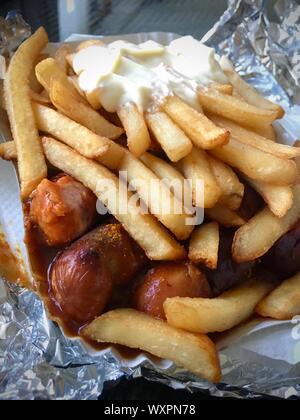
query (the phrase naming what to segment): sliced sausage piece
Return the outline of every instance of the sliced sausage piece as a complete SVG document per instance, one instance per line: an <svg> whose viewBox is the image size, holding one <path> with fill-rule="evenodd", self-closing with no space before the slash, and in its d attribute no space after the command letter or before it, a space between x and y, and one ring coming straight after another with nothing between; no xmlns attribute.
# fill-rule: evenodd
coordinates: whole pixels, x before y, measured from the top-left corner
<svg viewBox="0 0 300 420"><path fill-rule="evenodd" d="M138 310L145 312L157 318L165 319L163 304L167 298L176 297L210 297L211 291L205 275L194 265L188 262L180 262L176 263L162 263L148 272L136 289L133 298L133 307Z"/></svg>
<svg viewBox="0 0 300 420"><path fill-rule="evenodd" d="M101 314L110 301L114 285L123 285L129 282L140 269L144 266L146 259L143 252L134 242L120 224L109 224L97 228L77 241L64 251L58 254L49 271L50 295L55 304L61 311L64 319L75 321L83 325Z"/></svg>
<svg viewBox="0 0 300 420"><path fill-rule="evenodd" d="M72 241L87 232L94 222L97 213L96 208L96 196L82 184L67 175L63 174L51 180L44 179L31 195L30 214L30 218L31 222L39 227L43 234L45 242L50 246L63 246L67 245Z"/></svg>

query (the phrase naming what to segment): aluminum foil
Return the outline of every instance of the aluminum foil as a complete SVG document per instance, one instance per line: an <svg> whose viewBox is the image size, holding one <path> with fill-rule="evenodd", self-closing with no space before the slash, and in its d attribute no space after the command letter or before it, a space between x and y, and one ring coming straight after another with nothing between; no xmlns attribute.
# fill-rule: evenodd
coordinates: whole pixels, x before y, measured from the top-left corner
<svg viewBox="0 0 300 420"><path fill-rule="evenodd" d="M0 399L97 399L101 393L105 381L115 381L124 375L135 378L142 376L147 379L163 383L177 389L185 389L191 391L204 390L215 396L234 396L240 398L258 398L263 394L287 398L300 395L300 327L299 318L289 322L260 321L255 320L218 339L223 375L222 383L217 385L209 384L169 363L158 362L155 358L142 356L131 363L122 359L117 352L110 351L101 356L86 350L80 341L65 338L58 327L48 320L41 301L32 293L0 281ZM267 96L284 104L289 116L282 125L283 135L286 131L294 137L298 137L300 108L294 105L300 103L300 6L291 0L279 0L274 9L278 23L270 22L266 13L265 2L258 0L230 0L228 9L215 26L204 38L206 43L216 48L219 54L228 54L242 75ZM11 52L21 40L15 43L10 36L10 45L3 43L3 39L15 29L15 24L0 22L0 51ZM17 19L19 30L21 20L17 14ZM24 32L29 30L24 24Z"/></svg>
<svg viewBox="0 0 300 420"><path fill-rule="evenodd" d="M229 7L220 20L202 39L205 43L215 48L220 54L229 56L235 64L237 70L250 83L257 88L267 97L287 106L294 104L300 104L300 50L299 46L300 36L300 6L293 0L278 0L271 10L267 10L268 1L262 0L229 0ZM269 20L268 15L273 15L274 22Z"/></svg>

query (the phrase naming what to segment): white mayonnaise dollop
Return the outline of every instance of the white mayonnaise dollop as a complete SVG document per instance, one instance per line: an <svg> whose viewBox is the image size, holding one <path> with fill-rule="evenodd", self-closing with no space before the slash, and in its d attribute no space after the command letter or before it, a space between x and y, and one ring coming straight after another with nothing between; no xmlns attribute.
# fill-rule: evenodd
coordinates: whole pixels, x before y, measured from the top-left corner
<svg viewBox="0 0 300 420"><path fill-rule="evenodd" d="M142 112L152 107L153 101L157 101L171 94L177 95L196 109L200 109L196 91L198 85L208 85L215 82L222 84L228 83L227 77L223 72L215 56L215 51L190 36L186 36L172 41L169 46L163 46L151 40L137 45L123 41L117 41L107 45L93 45L75 54L73 61L73 68L78 77L79 85L82 91L89 94L94 93L99 97L99 102L108 112L116 112L119 107L129 102L134 102Z"/></svg>

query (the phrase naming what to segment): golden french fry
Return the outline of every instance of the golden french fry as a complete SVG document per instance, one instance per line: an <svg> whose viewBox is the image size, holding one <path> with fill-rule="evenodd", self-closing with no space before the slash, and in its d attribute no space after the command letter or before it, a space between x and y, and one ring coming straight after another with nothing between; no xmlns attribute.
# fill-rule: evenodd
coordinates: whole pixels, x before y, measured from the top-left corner
<svg viewBox="0 0 300 420"><path fill-rule="evenodd" d="M240 142L257 148L267 153L274 154L274 155L283 159L292 159L300 156L300 149L296 147L292 147L287 145L276 143L257 134L244 128L243 128L231 121L229 121L220 117L211 116L212 121L213 121L219 126L229 130L232 138Z"/></svg>
<svg viewBox="0 0 300 420"><path fill-rule="evenodd" d="M276 131L273 126L274 125L267 125L263 126L259 126L255 128L252 128L252 131L256 132L257 134L274 142L278 141L277 140L277 136Z"/></svg>
<svg viewBox="0 0 300 420"><path fill-rule="evenodd" d="M87 157L93 155L92 151L85 146L78 140L81 132L87 134L87 140L91 135L95 136L95 133L85 131L90 131L81 125L78 131L76 127L73 133L71 128L74 122L70 120L72 124L70 128L68 122L66 125L67 132L63 133L58 129L59 123L56 127L51 126L51 118L47 121L48 117L45 113L42 118L44 121L40 123L40 127L44 127L44 131L54 135L57 133L57 138L66 144L68 144L83 155L86 153ZM109 143L107 152L103 155L95 158L98 162L110 169L115 170L119 168L124 155L124 149L116 143ZM15 142L11 141L1 144L0 145L0 157L6 160L17 160L17 152ZM95 154L99 155L99 149ZM106 146L104 146L102 152L104 151ZM61 115L62 114L58 114L60 119ZM97 142L99 142L99 138L97 138ZM88 144L89 140L85 143Z"/></svg>
<svg viewBox="0 0 300 420"><path fill-rule="evenodd" d="M69 62L68 64L67 56L71 53L71 49L69 44L62 44L57 50L54 57L56 61L64 73L67 74L68 72Z"/></svg>
<svg viewBox="0 0 300 420"><path fill-rule="evenodd" d="M64 85L68 87L68 88L77 100L81 102L86 102L84 98L79 94L73 84L69 81L67 76L61 68L56 60L52 58L49 58L44 60L37 64L36 69L35 67L36 76L39 82L50 95L51 81L56 80L63 81Z"/></svg>
<svg viewBox="0 0 300 420"><path fill-rule="evenodd" d="M118 144L112 141L110 141L108 150L105 154L100 157L97 158L97 161L106 167L112 170L118 170L120 167L124 154L125 149Z"/></svg>
<svg viewBox="0 0 300 420"><path fill-rule="evenodd" d="M113 139L118 138L123 133L123 129L115 126L108 121L90 107L85 95L79 93L79 87L74 85L74 81L71 77L71 80L66 76L58 64L52 57L43 61L36 66L36 70L37 78L49 94L50 92L52 80L57 82L56 98L59 102L57 107L70 118L85 126L99 135Z"/></svg>
<svg viewBox="0 0 300 420"><path fill-rule="evenodd" d="M38 104L33 104L35 115L39 130L51 135L73 148L83 155L88 158L95 158L102 164L110 169L115 170L119 168L124 155L124 149L117 144L110 140L94 133L90 130L56 111Z"/></svg>
<svg viewBox="0 0 300 420"><path fill-rule="evenodd" d="M236 232L233 243L232 251L234 259L240 263L254 260L264 255L273 246L276 241L293 227L300 217L300 184L296 184L293 188L294 201L292 206L285 216L279 218L274 215L269 208L266 208L256 215Z"/></svg>
<svg viewBox="0 0 300 420"><path fill-rule="evenodd" d="M221 190L212 171L207 154L202 149L193 148L192 153L184 158L178 163L178 167L185 177L191 181L193 200L193 204L199 207L210 208L214 207L218 201L221 195ZM201 186L198 182L203 182L203 187L201 192Z"/></svg>
<svg viewBox="0 0 300 420"><path fill-rule="evenodd" d="M256 180L276 185L290 185L295 182L297 175L296 163L291 160L283 159L271 154L267 153L252 146L238 141L233 138L232 137L227 145L213 149L210 152L214 157L238 169L250 178Z"/></svg>
<svg viewBox="0 0 300 420"><path fill-rule="evenodd" d="M182 201L175 197L172 191L145 165L137 158L127 151L125 151L123 159L119 168L119 171L126 171L128 183L134 191L137 191L142 200L146 205L154 216L180 240L184 240L188 238L193 230L193 226L187 224L187 218L192 215L186 214Z"/></svg>
<svg viewBox="0 0 300 420"><path fill-rule="evenodd" d="M37 93L32 90L30 90L30 96L31 100L43 105L47 105L50 106L52 105L51 102L50 98L46 96L39 93Z"/></svg>
<svg viewBox="0 0 300 420"><path fill-rule="evenodd" d="M128 147L131 153L138 157L145 153L150 147L151 141L147 126L145 121L144 116L139 110L135 103L129 103L125 105L120 107L118 111L118 115L124 127L125 131L127 135L127 139Z"/></svg>
<svg viewBox="0 0 300 420"><path fill-rule="evenodd" d="M261 301L257 304L256 311L259 315L266 317L270 317L275 319L284 320L291 319L295 316L300 314L300 272L291 278L286 280L280 285Z"/></svg>
<svg viewBox="0 0 300 420"><path fill-rule="evenodd" d="M167 299L164 304L164 308L168 322L175 327L180 328L197 333L205 333L222 332L230 329L251 317L258 302L271 291L274 285L261 279L257 279L237 287L226 292L216 298L209 299L205 298L185 298L177 297Z"/></svg>
<svg viewBox="0 0 300 420"><path fill-rule="evenodd" d="M212 149L216 147L227 143L229 139L229 133L225 130L218 127L203 114L200 113L175 96L170 96L165 101L162 107L164 111L185 133L195 145L203 149Z"/></svg>
<svg viewBox="0 0 300 420"><path fill-rule="evenodd" d="M233 86L230 84L222 84L215 82L211 84L210 83L209 87L214 89L224 94L231 95L233 94Z"/></svg>
<svg viewBox="0 0 300 420"><path fill-rule="evenodd" d="M284 216L293 205L293 192L291 186L276 186L252 180L246 177L244 177L247 183L262 196L272 213L276 216L280 218Z"/></svg>
<svg viewBox="0 0 300 420"><path fill-rule="evenodd" d="M275 120L277 119L278 115L277 111L262 109L249 104L233 96L223 94L214 89L204 88L198 88L198 96L200 103L205 111L228 119L249 127L254 127L271 124Z"/></svg>
<svg viewBox="0 0 300 420"><path fill-rule="evenodd" d="M16 146L14 141L8 141L10 142L0 143L0 157L5 160L17 160L17 153Z"/></svg>
<svg viewBox="0 0 300 420"><path fill-rule="evenodd" d="M248 104L253 105L259 108L275 111L277 114L277 119L282 118L284 114L284 110L278 105L270 101L265 98L254 88L242 79L235 70L233 65L227 57L223 56L220 61L221 66L223 70L227 76L230 82L234 88L238 93Z"/></svg>
<svg viewBox="0 0 300 420"><path fill-rule="evenodd" d="M98 45L105 45L101 40L97 39L91 39L82 42L76 47L76 51L78 52L91 46Z"/></svg>
<svg viewBox="0 0 300 420"><path fill-rule="evenodd" d="M173 192L176 198L180 200L189 206L192 204L192 193L189 182L183 177L181 173L170 164L163 160L149 153L146 153L140 158L143 163L163 181Z"/></svg>
<svg viewBox="0 0 300 420"><path fill-rule="evenodd" d="M72 91L67 88L69 87L62 82L64 80L52 79L50 97L52 102L56 107L57 109L68 117L80 124L85 126L96 134L112 139L118 138L123 133L123 129L117 127L110 123L97 112L88 105L78 100L77 95L80 96L76 90L76 96L74 96Z"/></svg>
<svg viewBox="0 0 300 420"><path fill-rule="evenodd" d="M148 113L146 116L146 120L150 129L154 135L156 139L168 157L172 162L177 162L183 158L191 153L193 146L190 140L180 128L170 119L166 113L162 112L156 112L152 113Z"/></svg>
<svg viewBox="0 0 300 420"><path fill-rule="evenodd" d="M165 179L170 185L174 180L178 180L184 185L185 178L183 177L181 173L170 164L154 155L150 153L146 153L140 157L140 160L153 172L161 179Z"/></svg>
<svg viewBox="0 0 300 420"><path fill-rule="evenodd" d="M219 160L209 156L209 161L213 172L220 187L222 192L219 201L220 204L222 204L232 210L236 210L240 207L244 194L245 187L239 180L239 179L232 169L230 167Z"/></svg>
<svg viewBox="0 0 300 420"><path fill-rule="evenodd" d="M102 106L99 98L100 98L98 90L97 89L91 92L86 93L85 96L87 100L92 107L92 108L96 110L100 110ZM73 76L76 77L78 76Z"/></svg>
<svg viewBox="0 0 300 420"><path fill-rule="evenodd" d="M154 260L175 260L185 258L185 250L159 223L152 215L139 212L136 205L136 201L132 200L127 188L121 188L120 180L112 173L104 167L82 156L67 146L53 139L44 137L43 142L44 151L49 162L54 166L72 176L94 192L99 199L123 226L124 228L132 237L144 250L149 259Z"/></svg>
<svg viewBox="0 0 300 420"><path fill-rule="evenodd" d="M213 343L207 336L198 334L196 335L177 329L169 325L165 322L151 317L141 312L136 311L132 309L119 309L109 312L96 319L82 331L83 336L98 342L105 342L124 345L128 347L135 348L148 352L158 357L171 360L180 366L212 382L219 382L221 373L217 352Z"/></svg>
<svg viewBox="0 0 300 420"><path fill-rule="evenodd" d="M196 263L202 263L206 266L211 269L216 269L218 264L218 254L220 237L219 234L219 225L215 222L211 222L213 223L208 223L197 228L193 233L190 241L189 248L189 259Z"/></svg>
<svg viewBox="0 0 300 420"><path fill-rule="evenodd" d="M95 159L105 155L109 150L111 141L106 138L96 135L85 127L80 125L74 121L52 109L39 104L32 103L37 125L40 131L50 134L76 150L87 158Z"/></svg>
<svg viewBox="0 0 300 420"><path fill-rule="evenodd" d="M220 204L217 204L216 206L210 209L205 209L205 214L213 221L215 221L224 226L229 227L236 227L243 226L246 222L243 218L239 216L236 212Z"/></svg>
<svg viewBox="0 0 300 420"><path fill-rule="evenodd" d="M22 198L26 199L47 174L47 168L40 141L31 104L29 82L29 77L32 70L34 62L49 40L44 29L40 28L27 40L20 46L12 58L5 79L4 85L8 116L10 123L17 150L19 175L21 184L21 192Z"/></svg>

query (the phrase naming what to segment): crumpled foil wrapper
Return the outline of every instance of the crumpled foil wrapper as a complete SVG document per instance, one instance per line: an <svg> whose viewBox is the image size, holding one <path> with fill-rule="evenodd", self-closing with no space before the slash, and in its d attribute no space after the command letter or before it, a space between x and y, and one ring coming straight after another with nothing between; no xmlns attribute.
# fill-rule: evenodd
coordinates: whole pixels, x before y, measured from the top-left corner
<svg viewBox="0 0 300 420"><path fill-rule="evenodd" d="M202 390L214 396L256 399L263 394L286 398L300 395L300 330L296 320L284 323L271 321L263 324L254 320L251 325L239 327L229 340L226 335L218 342L223 374L222 384L212 385L177 367L166 368L151 358L141 358L141 363L134 366L121 360L112 351L100 356L86 351L80 341L65 338L58 327L48 319L40 299L33 293L8 284L0 280L0 399L97 399L102 392L104 382L117 380L124 375L136 378L141 376L152 381L163 383L176 389L185 389L191 392ZM284 104L292 116L284 128L295 136L295 128L299 129L299 107L294 105L300 103L300 6L291 0L279 0L274 9L278 23L269 22L264 2L260 0L230 0L228 9L214 27L203 39L207 44L216 48L219 54L227 54L234 62L242 75L268 97ZM11 54L18 44L30 34L29 28L18 14L12 13L13 19L0 20L0 53ZM269 357L269 338L277 342L276 357ZM294 346L286 348L284 343L290 341L293 330ZM260 354L257 354L257 340L259 340ZM279 346L284 354L280 356ZM293 111L295 120L293 127Z"/></svg>

